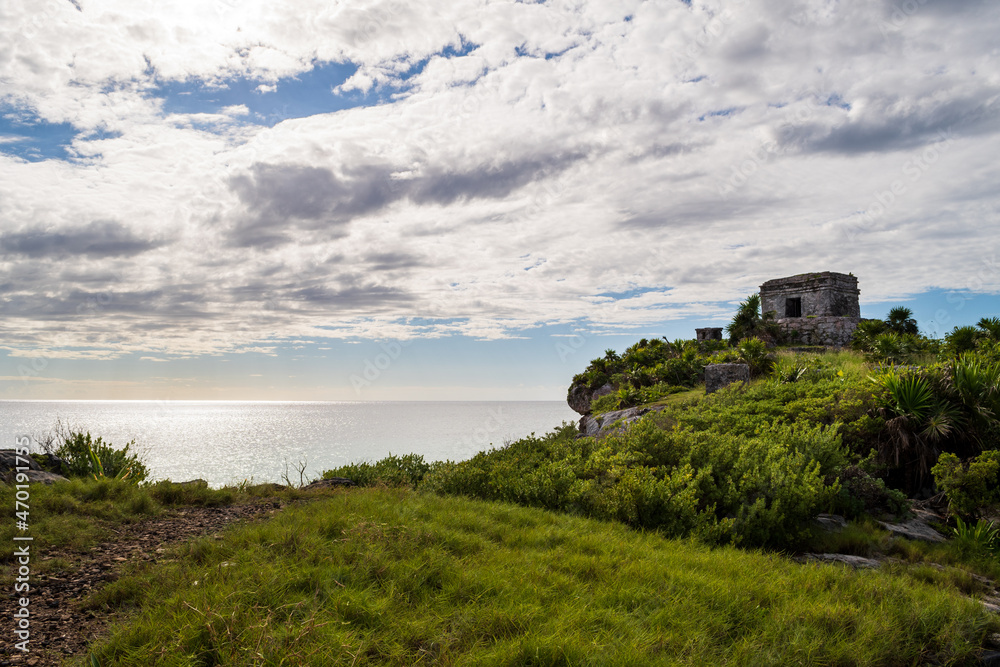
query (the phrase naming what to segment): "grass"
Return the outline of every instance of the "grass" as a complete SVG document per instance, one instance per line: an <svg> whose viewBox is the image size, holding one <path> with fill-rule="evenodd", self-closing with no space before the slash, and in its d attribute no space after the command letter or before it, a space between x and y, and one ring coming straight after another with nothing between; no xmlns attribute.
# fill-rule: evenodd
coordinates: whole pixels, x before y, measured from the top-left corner
<svg viewBox="0 0 1000 667"><path fill-rule="evenodd" d="M29 494L29 533L18 532L14 521L0 521L0 542L11 544L14 535L31 534L36 551L61 549L73 552L82 552L103 541L114 539L117 534L114 528L145 520L179 506L218 506L252 501L255 497L276 495L291 498L302 494L294 490L277 491L272 485L248 486L237 488L210 489L206 486L181 485L167 481L141 485L109 478L98 480L77 478L51 485L31 484ZM16 488L10 485L0 487L0 505L14 510ZM34 569L37 573L61 568L61 560L40 562ZM13 562L13 549L0 550L0 563ZM13 580L10 572L5 569L0 576L0 585L6 586Z"/></svg>
<svg viewBox="0 0 1000 667"><path fill-rule="evenodd" d="M322 500L286 509L279 518L227 532L221 541L202 539L180 547L176 562L135 569L88 600L91 609L133 610L131 619L119 625L92 652L97 664L194 665L453 665L731 664L736 665L969 663L997 623L976 603L918 577L794 563L777 555L670 540L607 523L534 509L407 491L374 488L335 492Z"/></svg>

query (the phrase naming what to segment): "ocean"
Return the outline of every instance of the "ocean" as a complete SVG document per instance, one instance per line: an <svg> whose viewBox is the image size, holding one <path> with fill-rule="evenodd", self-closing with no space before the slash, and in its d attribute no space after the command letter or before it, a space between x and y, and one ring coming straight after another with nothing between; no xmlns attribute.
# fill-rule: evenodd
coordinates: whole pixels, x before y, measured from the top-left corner
<svg viewBox="0 0 1000 667"><path fill-rule="evenodd" d="M135 447L151 470L151 479L189 480L201 477L215 487L250 480L256 483L281 481L286 468L293 481L299 481L298 464L305 463L305 477L315 479L324 471L347 463L376 460L390 454L421 454L428 460L466 460L479 452L531 434L541 435L566 422L579 418L563 401L501 402L273 402L251 401L22 401L0 400L0 433L3 447L12 447L16 437L41 435L54 429L57 419L75 430L86 431L119 448L134 440Z"/></svg>

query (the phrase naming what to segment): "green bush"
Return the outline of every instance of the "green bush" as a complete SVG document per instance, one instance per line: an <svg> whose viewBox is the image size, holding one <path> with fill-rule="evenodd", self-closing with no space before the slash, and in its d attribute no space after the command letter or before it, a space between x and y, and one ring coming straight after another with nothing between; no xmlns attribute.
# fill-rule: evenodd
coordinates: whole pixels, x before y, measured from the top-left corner
<svg viewBox="0 0 1000 667"><path fill-rule="evenodd" d="M90 433L70 432L63 442L55 449L55 454L64 461L67 477L105 477L126 480L136 483L144 481L149 475L149 471L139 455L130 451L135 445L135 440L116 450L112 444L103 442L101 436L93 440Z"/></svg>
<svg viewBox="0 0 1000 667"><path fill-rule="evenodd" d="M946 452L941 454L932 471L937 487L944 492L949 504L949 511L952 515L968 519L978 516L981 510L1000 502L1000 489L998 475L1000 471L1000 450L986 450L965 465L955 454Z"/></svg>
<svg viewBox="0 0 1000 667"><path fill-rule="evenodd" d="M980 519L974 524L964 522L961 517L956 517L956 527L954 531L956 546L961 550L974 555L983 555L992 553L996 550L998 543L998 530L991 522Z"/></svg>
<svg viewBox="0 0 1000 667"><path fill-rule="evenodd" d="M830 505L838 491L837 482L826 484L825 475L844 462L845 455L836 427L802 424L780 425L750 437L725 433L661 429L646 417L622 432L602 439L575 438L573 430L561 429L542 437L525 438L502 448L483 452L466 462L445 464L426 476L422 488L442 493L509 502L617 520L636 527L654 529L671 536L694 535L710 543L727 542L775 546L794 543L800 536L802 522Z"/></svg>
<svg viewBox="0 0 1000 667"><path fill-rule="evenodd" d="M741 361L745 362L749 367L751 377L758 377L769 374L773 370L775 363L775 359L773 355L769 354L766 343L757 336L742 339L737 346L737 352Z"/></svg>
<svg viewBox="0 0 1000 667"><path fill-rule="evenodd" d="M342 477L350 479L360 486L374 486L379 484L392 487L416 487L431 469L432 465L426 462L422 455L408 454L403 456L397 456L391 455L373 463L365 462L350 464L334 469L325 471L322 476L325 479L336 477Z"/></svg>

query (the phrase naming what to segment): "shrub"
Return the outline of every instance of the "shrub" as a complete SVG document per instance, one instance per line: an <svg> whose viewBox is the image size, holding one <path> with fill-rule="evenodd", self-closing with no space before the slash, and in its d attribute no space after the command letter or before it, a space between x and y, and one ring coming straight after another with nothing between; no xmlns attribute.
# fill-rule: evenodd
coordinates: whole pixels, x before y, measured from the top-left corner
<svg viewBox="0 0 1000 667"><path fill-rule="evenodd" d="M835 499L832 511L852 519L868 514L876 516L887 514L898 515L904 514L908 509L907 497L900 491L888 488L883 480L872 476L859 466L852 465L844 467L837 475L840 485L839 493Z"/></svg>
<svg viewBox="0 0 1000 667"><path fill-rule="evenodd" d="M737 346L737 352L741 361L745 362L749 367L751 377L758 377L769 374L774 367L775 363L775 357L768 353L766 342L755 336L741 340Z"/></svg>
<svg viewBox="0 0 1000 667"><path fill-rule="evenodd" d="M976 344L982 333L978 328L970 326L956 326L951 332L945 335L945 353L949 356L956 356L976 350Z"/></svg>
<svg viewBox="0 0 1000 667"><path fill-rule="evenodd" d="M54 452L62 460L68 477L104 477L128 480L137 483L145 480L150 472L139 455L129 451L136 445L134 440L120 449L115 449L111 443L104 443L101 437L92 440L90 433L70 432L63 442Z"/></svg>
<svg viewBox="0 0 1000 667"><path fill-rule="evenodd" d="M325 471L322 476L325 479L336 477L344 477L352 480L359 486L369 486L382 485L396 487L416 487L433 467L420 455L408 454L403 456L390 455L373 463L365 462L350 464L334 469Z"/></svg>
<svg viewBox="0 0 1000 667"><path fill-rule="evenodd" d="M886 332L887 328L886 324L881 320L866 320L859 323L852 335L851 343L851 347L856 350L863 352L867 352L871 350L875 338Z"/></svg>
<svg viewBox="0 0 1000 667"><path fill-rule="evenodd" d="M954 453L942 453L932 471L938 488L944 492L949 504L949 512L954 516L967 518L976 517L982 509L1000 502L1000 487L998 487L998 473L1000 473L1000 450L987 450L964 465Z"/></svg>
<svg viewBox="0 0 1000 667"><path fill-rule="evenodd" d="M957 517L954 532L956 542L959 549L979 555L991 553L996 550L998 542L998 529L990 522L980 518L975 524L963 522L962 518Z"/></svg>
<svg viewBox="0 0 1000 667"><path fill-rule="evenodd" d="M770 342L777 342L780 337L780 330L775 320L774 312L761 313L761 300L759 294L754 294L749 296L741 303L731 322L726 328L730 344L734 345L745 338L752 337L762 338Z"/></svg>
<svg viewBox="0 0 1000 667"><path fill-rule="evenodd" d="M600 439L574 437L574 431L563 429L539 438L534 436L477 455L466 462L445 464L425 477L423 488L441 493L504 501L616 520L673 536L693 535L712 543L729 541L757 545L781 546L798 540L801 523L830 504L838 489L836 482L826 484L824 476L843 463L845 455L836 427L805 424L780 425L751 436L686 429L663 430L646 417L619 433Z"/></svg>

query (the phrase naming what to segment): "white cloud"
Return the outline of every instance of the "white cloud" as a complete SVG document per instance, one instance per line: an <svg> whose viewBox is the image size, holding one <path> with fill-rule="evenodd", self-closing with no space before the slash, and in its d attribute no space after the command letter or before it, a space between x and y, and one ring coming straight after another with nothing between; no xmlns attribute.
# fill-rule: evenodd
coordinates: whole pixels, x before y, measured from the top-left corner
<svg viewBox="0 0 1000 667"><path fill-rule="evenodd" d="M933 287L1000 291L1000 271L977 277L996 254L999 73L988 58L1000 11L991 5L958 2L948 12L929 3L897 22L890 2L692 2L403 3L396 0L343 6L304 2L292 8L257 2L121 4L51 6L41 22L25 3L4 6L0 42L0 100L52 122L70 122L82 132L70 146L77 160L30 162L0 154L0 262L8 279L0 303L14 349L100 348L103 354L191 354L254 350L273 355L274 341L293 338L445 336L510 337L543 323L588 322L595 330L645 326L683 317L721 318L720 302L739 300L767 278L814 270L854 271L867 301L909 294ZM255 126L247 102L204 113L167 113L156 94L162 81L201 81L221 89L241 75L275 97L279 80L332 60L359 67L338 92L381 95L384 103ZM71 248L85 241L108 252L79 255L71 268L33 248ZM62 240L45 245L31 240L40 235ZM596 295L641 292L609 301Z"/></svg>

